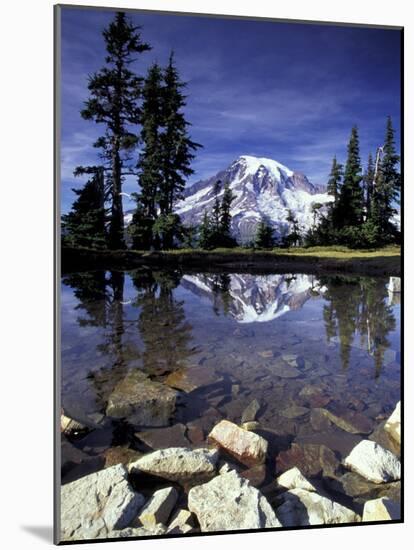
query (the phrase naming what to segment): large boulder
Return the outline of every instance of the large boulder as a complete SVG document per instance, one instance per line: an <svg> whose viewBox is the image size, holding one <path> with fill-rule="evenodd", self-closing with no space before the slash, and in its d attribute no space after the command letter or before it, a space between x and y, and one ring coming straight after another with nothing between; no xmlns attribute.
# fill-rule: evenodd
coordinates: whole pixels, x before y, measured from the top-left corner
<svg viewBox="0 0 414 550"><path fill-rule="evenodd" d="M363 516L362 521L376 521L393 520L397 520L401 519L400 503L392 500L386 497L376 499L367 501L364 506L363 512Z"/></svg>
<svg viewBox="0 0 414 550"><path fill-rule="evenodd" d="M151 528L159 524L166 524L175 505L178 497L178 494L175 488L170 487L169 487L156 491L140 511L138 519L142 526L149 528Z"/></svg>
<svg viewBox="0 0 414 550"><path fill-rule="evenodd" d="M353 511L329 499L314 492L309 491L299 488L288 490L283 496L283 504L277 510L277 515L284 527L289 527L324 524L351 523L360 522L360 517Z"/></svg>
<svg viewBox="0 0 414 550"><path fill-rule="evenodd" d="M230 471L215 478L209 482L191 489L188 496L188 508L196 515L201 527L202 532L282 527L270 505L263 495L246 480L234 471Z"/></svg>
<svg viewBox="0 0 414 550"><path fill-rule="evenodd" d="M252 432L247 431L239 427L235 424L226 420L222 420L213 428L208 437L209 441L223 449L229 454L245 465L250 466L257 464L265 463L268 445L267 441L260 436Z"/></svg>
<svg viewBox="0 0 414 550"><path fill-rule="evenodd" d="M277 485L282 488L287 489L303 489L309 491L316 491L316 488L305 478L297 467L293 467L285 472L277 478Z"/></svg>
<svg viewBox="0 0 414 550"><path fill-rule="evenodd" d="M400 462L393 454L374 442L369 440L363 440L358 444L344 460L344 465L350 469L358 473L365 478L376 483L384 483L399 480L401 475L401 469Z"/></svg>
<svg viewBox="0 0 414 550"><path fill-rule="evenodd" d="M400 406L400 402L398 402L392 414L385 423L384 428L393 438L399 445L401 442L401 421Z"/></svg>
<svg viewBox="0 0 414 550"><path fill-rule="evenodd" d="M129 465L130 472L143 472L173 481L184 483L189 482L199 482L209 479L215 475L218 456L217 450L199 449L192 450L187 448L176 447L156 451L146 455Z"/></svg>
<svg viewBox="0 0 414 550"><path fill-rule="evenodd" d="M61 487L61 540L66 541L71 541L110 537L110 531L126 528L135 517L145 501L142 495L134 491L127 479L127 469L120 464L82 478Z"/></svg>
<svg viewBox="0 0 414 550"><path fill-rule="evenodd" d="M117 384L112 393L109 397L106 412L107 416L115 418L126 418L128 422L136 426L155 427L167 426L174 413L176 404L177 392L166 385L153 381L147 376L139 370L134 370L127 374L125 378Z"/></svg>

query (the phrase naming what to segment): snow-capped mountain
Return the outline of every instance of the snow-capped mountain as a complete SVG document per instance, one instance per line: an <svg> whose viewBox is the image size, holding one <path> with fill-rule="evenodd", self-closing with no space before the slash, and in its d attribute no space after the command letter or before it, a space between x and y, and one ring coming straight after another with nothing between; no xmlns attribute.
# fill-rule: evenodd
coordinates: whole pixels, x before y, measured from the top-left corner
<svg viewBox="0 0 414 550"><path fill-rule="evenodd" d="M232 204L232 234L241 243L247 243L253 240L257 225L263 218L274 227L275 236L282 236L289 230L289 225L286 221L288 210L292 210L297 218L302 231L306 231L313 223L312 203L326 204L333 199L319 187L313 184L302 174L291 170L275 160L244 155L235 160L229 167L206 180L195 183L186 191L184 199L177 204L176 211L182 219L184 224L188 225L200 223L205 210L210 211L214 201L214 194L213 190L215 182L219 180L223 183L228 182L235 198ZM222 188L219 197L224 192Z"/></svg>
<svg viewBox="0 0 414 550"><path fill-rule="evenodd" d="M309 299L316 295L321 295L326 291L326 287L322 287L319 282L311 275L268 275L261 276L245 274L230 274L228 278L228 285L226 289L229 299L226 300L229 315L240 323L266 322L271 321L285 314L289 311L300 309ZM184 288L201 297L207 298L219 308L221 293L214 275L184 275L180 282Z"/></svg>

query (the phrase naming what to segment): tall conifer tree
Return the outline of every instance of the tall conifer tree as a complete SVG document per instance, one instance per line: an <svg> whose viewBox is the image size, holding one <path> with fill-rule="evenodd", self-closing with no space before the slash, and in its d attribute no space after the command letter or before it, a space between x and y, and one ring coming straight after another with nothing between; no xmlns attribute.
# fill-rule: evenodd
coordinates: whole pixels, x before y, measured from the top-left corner
<svg viewBox="0 0 414 550"><path fill-rule="evenodd" d="M358 226L362 223L364 203L363 202L363 191L361 185L362 178L361 171L361 164L359 148L359 140L357 127L355 125L352 129L350 139L348 146L348 155L344 175L343 184L342 184L338 201L338 223L340 227L351 226Z"/></svg>
<svg viewBox="0 0 414 550"><path fill-rule="evenodd" d="M102 149L102 156L107 164L108 174L107 181L110 187L111 207L109 230L109 244L112 249L125 247L124 236L124 227L122 197L122 187L123 177L130 169L126 164L130 159L129 155L138 142L135 127L139 122L140 111L138 103L141 93L142 79L130 70L130 64L135 59L134 55L149 50L150 46L141 40L139 28L130 23L123 12L117 12L114 19L103 32L106 48L105 66L99 71L90 77L88 85L90 96L81 112L83 118L94 121L105 126L105 132L95 143L95 147Z"/></svg>
<svg viewBox="0 0 414 550"><path fill-rule="evenodd" d="M163 113L164 131L161 138L163 159L162 164L162 171L163 181L159 201L161 214L168 214L172 212L175 202L183 198L186 179L194 172L190 165L195 156L193 152L201 146L190 139L188 132L189 121L188 123L182 111L186 104L186 99L181 90L187 85L180 80L178 72L174 62L174 56L171 52L168 65L163 74L164 84Z"/></svg>

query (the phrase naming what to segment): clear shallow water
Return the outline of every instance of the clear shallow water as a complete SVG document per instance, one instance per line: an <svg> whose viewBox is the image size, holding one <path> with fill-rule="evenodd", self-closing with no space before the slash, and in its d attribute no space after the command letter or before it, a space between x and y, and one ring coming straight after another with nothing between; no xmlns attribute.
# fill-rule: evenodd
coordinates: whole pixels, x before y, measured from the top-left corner
<svg viewBox="0 0 414 550"><path fill-rule="evenodd" d="M373 430L391 413L400 396L400 315L399 294L388 292L389 279L362 277L320 277L297 274L273 275L223 274L219 275L138 270L133 272L98 271L67 275L62 282L62 406L68 415L97 429L73 442L87 457L102 458L109 447L120 445L144 452L165 444L201 446L210 430L222 417L240 424L243 411L254 398L261 404L257 417L261 428L285 438L285 448L294 441L326 444L340 456L359 439L334 425L327 428L311 415L314 408L324 408L341 418L350 419L363 429ZM130 418L115 419L105 416L108 400L123 380L136 370L144 372L154 381L177 386L191 369L191 387L181 392L174 413L165 426L140 426ZM69 460L66 464L63 481L71 479L71 467L80 468ZM157 441L155 430L179 425L181 429L164 431ZM94 470L104 465L95 461Z"/></svg>

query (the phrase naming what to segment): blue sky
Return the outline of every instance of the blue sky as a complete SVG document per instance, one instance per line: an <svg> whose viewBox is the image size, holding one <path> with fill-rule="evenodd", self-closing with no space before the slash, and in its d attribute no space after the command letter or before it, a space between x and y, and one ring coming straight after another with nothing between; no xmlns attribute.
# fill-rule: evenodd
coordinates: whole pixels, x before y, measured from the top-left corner
<svg viewBox="0 0 414 550"><path fill-rule="evenodd" d="M142 26L142 38L152 45L152 50L142 54L133 66L142 76L153 61L166 65L171 48L175 51L176 61L182 79L188 83L186 117L192 123L191 138L204 145L193 164L195 172L188 183L213 175L240 155L247 154L272 158L294 170L302 171L315 183L326 183L333 154L344 162L351 125L358 124L360 131L361 155L364 162L369 151L374 152L383 139L386 115L391 115L397 130L397 144L399 148L400 101L400 31L391 29L360 28L204 17L133 13L128 14L135 24ZM86 10L62 8L62 131L61 142L62 210L66 212L75 198L70 188L82 186L84 180L73 177L72 172L77 165L97 162L97 152L91 145L104 128L80 117L79 111L88 96L87 86L88 76L101 68L104 62L104 45L101 31L113 17L113 12L96 9ZM130 192L137 189L137 181L128 177L123 190ZM127 209L134 203L125 203Z"/></svg>

